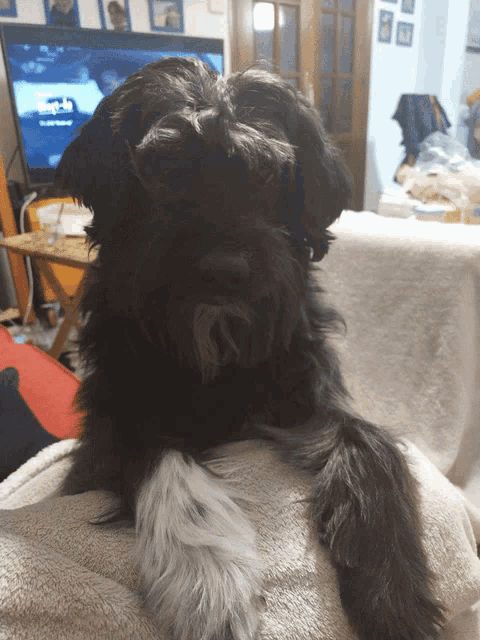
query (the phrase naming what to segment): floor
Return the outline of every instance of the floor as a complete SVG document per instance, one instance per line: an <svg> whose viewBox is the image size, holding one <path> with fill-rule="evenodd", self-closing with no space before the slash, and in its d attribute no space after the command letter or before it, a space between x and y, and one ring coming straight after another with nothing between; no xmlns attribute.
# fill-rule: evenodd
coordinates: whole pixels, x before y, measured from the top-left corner
<svg viewBox="0 0 480 640"><path fill-rule="evenodd" d="M59 318L55 327L50 327L48 323L39 319L33 324L24 326L20 323L14 322L8 322L4 324L14 338L17 343L31 343L47 353L52 346L56 335L64 318ZM63 352L59 359L61 363L72 371L81 379L83 371L75 341L77 337L76 329L72 328L65 343Z"/></svg>

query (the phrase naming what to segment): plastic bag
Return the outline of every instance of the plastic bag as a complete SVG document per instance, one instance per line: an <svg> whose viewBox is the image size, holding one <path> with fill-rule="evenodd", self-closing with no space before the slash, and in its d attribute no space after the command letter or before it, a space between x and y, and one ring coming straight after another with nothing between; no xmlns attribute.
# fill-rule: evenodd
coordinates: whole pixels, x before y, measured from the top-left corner
<svg viewBox="0 0 480 640"><path fill-rule="evenodd" d="M480 161L472 158L466 146L454 138L439 131L436 131L425 138L420 144L420 151L415 164L415 168L417 172L428 174L436 173L440 170L446 170L456 172L468 165L472 165L480 167Z"/></svg>
<svg viewBox="0 0 480 640"><path fill-rule="evenodd" d="M470 155L467 147L457 140L447 135L437 131L427 137L420 145L420 152L414 167L409 169L405 176L403 187L410 196L419 200L426 204L449 204L449 208L460 211L460 222L465 222L467 212L473 206L477 206L480 201L480 161L473 159Z"/></svg>

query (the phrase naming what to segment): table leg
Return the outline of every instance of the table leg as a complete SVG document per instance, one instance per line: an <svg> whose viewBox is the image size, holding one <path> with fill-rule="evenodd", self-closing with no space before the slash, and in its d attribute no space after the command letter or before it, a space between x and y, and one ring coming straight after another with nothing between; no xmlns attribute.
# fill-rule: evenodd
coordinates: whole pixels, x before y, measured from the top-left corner
<svg viewBox="0 0 480 640"><path fill-rule="evenodd" d="M72 326L72 325L66 322L66 318L58 331L53 344L51 348L48 353L52 358L57 359L61 355L64 343Z"/></svg>
<svg viewBox="0 0 480 640"><path fill-rule="evenodd" d="M74 326L78 329L80 329L82 322L81 314L78 309L79 304L82 296L87 273L86 270L81 280L73 297L68 295L57 278L48 261L44 260L37 260L38 265L46 279L55 292L61 305L64 310L65 315L62 325L58 331L51 349L49 351L49 355L56 359L60 356L64 343L68 336L70 329Z"/></svg>

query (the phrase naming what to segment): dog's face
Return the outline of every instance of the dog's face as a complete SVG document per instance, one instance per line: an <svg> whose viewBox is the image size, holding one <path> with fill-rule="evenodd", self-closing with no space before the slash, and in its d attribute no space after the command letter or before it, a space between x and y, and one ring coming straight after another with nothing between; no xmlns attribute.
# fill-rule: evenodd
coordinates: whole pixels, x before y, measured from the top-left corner
<svg viewBox="0 0 480 640"><path fill-rule="evenodd" d="M99 106L95 114L65 152L58 169L58 183L95 213L92 226L87 230L92 244L101 245L95 271L111 316L135 319L153 343L171 351L187 365L199 369L205 382L213 379L221 366L251 367L268 358L275 348L288 348L296 327L305 320L308 263L325 255L331 237L325 229L342 213L350 194L349 174L325 134L317 112L291 87L268 73L253 69L224 80L195 58L167 58L150 64L132 76Z"/></svg>

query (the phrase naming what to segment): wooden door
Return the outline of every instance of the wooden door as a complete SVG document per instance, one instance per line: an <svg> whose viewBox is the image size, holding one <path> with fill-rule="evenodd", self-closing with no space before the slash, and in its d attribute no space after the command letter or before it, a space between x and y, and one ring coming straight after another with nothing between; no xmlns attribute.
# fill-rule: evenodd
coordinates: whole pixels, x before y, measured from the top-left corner
<svg viewBox="0 0 480 640"><path fill-rule="evenodd" d="M351 205L353 209L363 210L365 163L367 144L368 94L369 87L373 12L373 0L231 0L232 4L230 40L232 45L232 71L242 70L255 63L259 63L274 71L299 88L321 111L326 128L342 151L355 180L355 190Z"/></svg>

